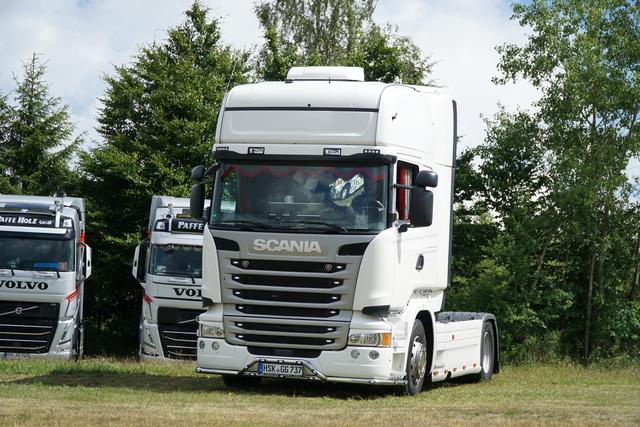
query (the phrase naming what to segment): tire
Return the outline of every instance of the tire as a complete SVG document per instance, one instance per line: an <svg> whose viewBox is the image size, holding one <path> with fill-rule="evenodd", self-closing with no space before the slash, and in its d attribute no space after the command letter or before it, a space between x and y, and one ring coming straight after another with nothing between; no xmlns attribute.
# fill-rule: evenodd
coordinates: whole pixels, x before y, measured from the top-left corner
<svg viewBox="0 0 640 427"><path fill-rule="evenodd" d="M404 389L405 394L410 395L415 395L421 392L425 383L426 377L428 375L427 368L427 351L428 347L427 343L425 330L423 324L420 320L416 319L413 327L407 355L406 368L406 383Z"/></svg>
<svg viewBox="0 0 640 427"><path fill-rule="evenodd" d="M143 361L142 355L143 353L143 318L144 317L140 316L138 332L138 361L142 363Z"/></svg>
<svg viewBox="0 0 640 427"><path fill-rule="evenodd" d="M259 386L262 380L262 377L255 376L241 375L233 375L223 374L222 377L224 384L228 387L250 388Z"/></svg>
<svg viewBox="0 0 640 427"><path fill-rule="evenodd" d="M82 360L84 353L84 321L78 321L75 326L74 336L72 342L72 360L77 361Z"/></svg>
<svg viewBox="0 0 640 427"><path fill-rule="evenodd" d="M482 369L480 373L476 374L475 380L478 382L485 382L490 381L494 370L495 358L495 340L494 329L492 323L484 321L481 337L480 362Z"/></svg>

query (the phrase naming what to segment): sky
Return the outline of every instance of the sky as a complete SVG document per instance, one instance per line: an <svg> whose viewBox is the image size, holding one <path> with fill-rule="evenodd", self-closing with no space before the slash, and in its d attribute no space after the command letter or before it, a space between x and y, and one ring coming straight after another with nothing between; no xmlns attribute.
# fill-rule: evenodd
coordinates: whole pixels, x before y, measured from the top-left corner
<svg viewBox="0 0 640 427"><path fill-rule="evenodd" d="M102 76L114 74L114 66L131 65L139 48L155 41L161 43L166 39L167 30L180 25L185 19L184 12L190 8L194 0L0 0L0 95L9 95L10 102L16 85L14 78L22 79L24 65L36 52L46 65L44 80L49 86L49 95L63 98L62 103L68 105L78 134L86 130L86 141L102 142L95 129L97 112L106 89ZM485 136L485 124L482 117L492 118L501 104L509 111L528 109L537 97L536 91L525 82L500 86L493 85L491 78L499 75L497 68L499 56L494 48L505 43L525 44L527 31L511 18L511 0L378 0L374 20L379 25L390 23L398 27L398 35L410 37L417 46L437 64L431 77L451 94L458 104L458 130L461 140L458 151L481 144ZM202 4L210 9L210 18L220 18L223 42L238 48L250 48L260 45L263 41L257 19L253 13L254 0L201 0Z"/></svg>

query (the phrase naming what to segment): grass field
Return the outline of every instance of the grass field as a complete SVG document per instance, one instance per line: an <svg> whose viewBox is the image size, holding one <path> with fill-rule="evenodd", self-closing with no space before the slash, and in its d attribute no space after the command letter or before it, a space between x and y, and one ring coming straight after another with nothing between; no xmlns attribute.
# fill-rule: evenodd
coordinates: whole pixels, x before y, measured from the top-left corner
<svg viewBox="0 0 640 427"><path fill-rule="evenodd" d="M252 426L348 426L489 425L640 425L640 368L610 370L572 366L548 366L506 367L488 383L442 383L414 397L393 394L389 388L270 380L265 380L260 387L253 389L231 389L225 387L220 377L196 374L191 364L142 364L132 361L98 358L78 362L0 361L0 425L78 426L97 425L156 426L229 425Z"/></svg>

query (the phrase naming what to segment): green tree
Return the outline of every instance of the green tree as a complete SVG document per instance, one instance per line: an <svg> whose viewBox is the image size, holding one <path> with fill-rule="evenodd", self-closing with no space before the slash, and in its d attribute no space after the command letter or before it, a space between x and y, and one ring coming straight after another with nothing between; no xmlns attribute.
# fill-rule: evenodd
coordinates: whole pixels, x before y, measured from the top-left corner
<svg viewBox="0 0 640 427"><path fill-rule="evenodd" d="M92 333L99 335L98 347L87 351L100 352L115 351L132 352L136 344L140 300L139 287L131 275L131 264L135 245L145 234L151 195L158 194L186 197L189 193L191 168L210 159L217 120L217 112L228 87L244 82L249 53L233 49L222 43L218 21L208 19L208 10L197 1L185 13L186 19L181 25L168 31L165 43L155 43L142 47L131 65L116 67L115 75L103 77L108 86L98 117L98 132L105 140L82 158L85 193L90 197L90 231L96 257L91 289L87 288L91 308L86 310Z"/></svg>
<svg viewBox="0 0 640 427"><path fill-rule="evenodd" d="M397 28L391 25L381 27L373 22L372 15L376 6L376 0L266 0L256 5L255 10L266 41L259 53L257 60L257 72L259 77L266 80L284 80L289 69L294 66L360 66L364 68L366 80L415 84L424 84L434 65L409 38L397 35Z"/></svg>
<svg viewBox="0 0 640 427"><path fill-rule="evenodd" d="M74 137L75 125L71 122L68 106L62 104L62 98L49 95L49 87L44 80L46 67L39 59L39 55L34 53L30 61L23 63L24 74L22 80L15 78L16 86L14 93L15 105L11 106L7 101L7 96L0 97L0 153L2 157L0 161L0 192L39 195L65 195L76 180L76 174L69 165L83 140L81 136Z"/></svg>
<svg viewBox="0 0 640 427"><path fill-rule="evenodd" d="M489 250L495 277L508 283L500 297L514 302L503 314L507 321L519 322L526 327L513 329L512 342L523 344L527 339L533 348L553 336L561 353L588 362L593 358L617 355L626 347L630 353L640 354L640 306L632 290L638 263L637 238L637 210L630 196L632 190L626 172L630 160L639 154L640 144L637 123L640 105L640 7L635 1L534 0L526 4L514 4L514 18L532 30L524 47L508 43L499 48L501 77L494 80L500 85L523 77L539 90L541 95L534 111L515 114L499 113L488 125L487 141L478 151L484 162L479 170L488 188L479 196L494 212L502 231ZM509 271L509 276L498 276L498 271ZM506 243L509 251L500 251ZM491 270L483 270L491 278ZM617 321L621 316L627 323Z"/></svg>
<svg viewBox="0 0 640 427"><path fill-rule="evenodd" d="M7 151L6 138L9 134L8 130L10 126L12 111L7 101L8 96L0 94L0 193L12 193L16 192L13 188L10 181L9 170L8 172Z"/></svg>

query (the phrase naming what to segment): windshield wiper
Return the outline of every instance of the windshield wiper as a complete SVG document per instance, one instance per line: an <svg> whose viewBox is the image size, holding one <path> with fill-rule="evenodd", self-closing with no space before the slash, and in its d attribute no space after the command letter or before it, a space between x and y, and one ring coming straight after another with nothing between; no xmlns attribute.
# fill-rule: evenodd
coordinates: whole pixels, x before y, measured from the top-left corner
<svg viewBox="0 0 640 427"><path fill-rule="evenodd" d="M289 220L282 221L282 223L306 224L313 225L323 225L325 226L341 232L347 232L349 231L345 228L336 224L331 223L322 221L305 221Z"/></svg>
<svg viewBox="0 0 640 427"><path fill-rule="evenodd" d="M7 263L7 268L8 266L11 271L13 277L14 275L15 277L15 273L12 265L10 264L12 263Z"/></svg>
<svg viewBox="0 0 640 427"><path fill-rule="evenodd" d="M195 277L192 273L188 273L174 272L170 271L163 274L166 276L170 276L187 277L191 278L193 284L195 284Z"/></svg>
<svg viewBox="0 0 640 427"><path fill-rule="evenodd" d="M55 271L57 275L57 278L60 278L60 273L59 268L55 267L35 267L28 268L23 265L19 265L21 266L17 266L18 269L28 271ZM11 270L12 276L15 276L15 273L14 268L11 263L7 263L7 267Z"/></svg>
<svg viewBox="0 0 640 427"><path fill-rule="evenodd" d="M274 228L271 225L263 223L253 221L243 220L222 220L218 221L213 221L210 223L215 224L249 224L264 229L270 229Z"/></svg>
<svg viewBox="0 0 640 427"><path fill-rule="evenodd" d="M59 268L55 267L33 267L33 270L36 271L55 271L57 274L57 278L60 278L60 272Z"/></svg>

